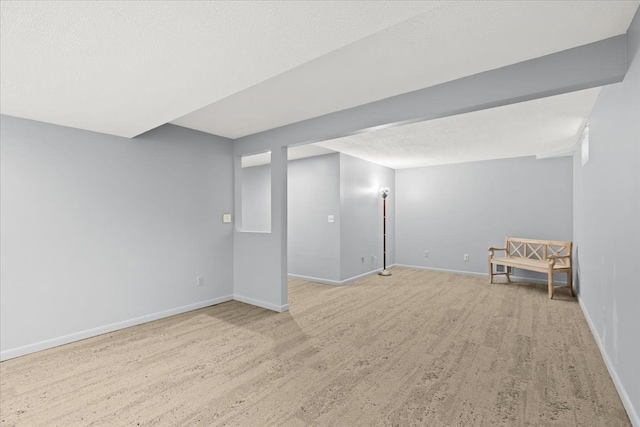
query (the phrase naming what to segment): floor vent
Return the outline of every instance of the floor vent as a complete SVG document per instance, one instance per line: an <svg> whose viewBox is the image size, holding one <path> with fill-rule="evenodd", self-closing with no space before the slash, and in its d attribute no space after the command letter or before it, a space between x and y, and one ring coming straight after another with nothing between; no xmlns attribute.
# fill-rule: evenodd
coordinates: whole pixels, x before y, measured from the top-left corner
<svg viewBox="0 0 640 427"><path fill-rule="evenodd" d="M496 268L496 272L500 273L505 271L504 270L505 266L501 265L497 265ZM514 274L514 268L512 267L507 267L508 269L508 274Z"/></svg>

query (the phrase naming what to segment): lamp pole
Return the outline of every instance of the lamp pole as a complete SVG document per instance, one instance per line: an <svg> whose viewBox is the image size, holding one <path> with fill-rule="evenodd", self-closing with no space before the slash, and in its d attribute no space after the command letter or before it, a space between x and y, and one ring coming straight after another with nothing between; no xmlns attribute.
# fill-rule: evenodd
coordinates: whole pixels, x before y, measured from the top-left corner
<svg viewBox="0 0 640 427"><path fill-rule="evenodd" d="M390 276L391 274L386 268L386 199L389 193L389 188L384 187L380 189L380 194L383 200L383 270L377 273L381 276Z"/></svg>

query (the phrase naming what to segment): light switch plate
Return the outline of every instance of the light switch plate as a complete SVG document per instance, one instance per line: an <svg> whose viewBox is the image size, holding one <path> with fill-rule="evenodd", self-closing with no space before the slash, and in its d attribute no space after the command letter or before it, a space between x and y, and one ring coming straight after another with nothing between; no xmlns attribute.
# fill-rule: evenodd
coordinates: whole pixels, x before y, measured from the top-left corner
<svg viewBox="0 0 640 427"><path fill-rule="evenodd" d="M223 214L223 223L231 223L232 219L232 215L230 214Z"/></svg>
<svg viewBox="0 0 640 427"><path fill-rule="evenodd" d="M329 223L333 223L334 221L334 215L328 215L328 221Z"/></svg>

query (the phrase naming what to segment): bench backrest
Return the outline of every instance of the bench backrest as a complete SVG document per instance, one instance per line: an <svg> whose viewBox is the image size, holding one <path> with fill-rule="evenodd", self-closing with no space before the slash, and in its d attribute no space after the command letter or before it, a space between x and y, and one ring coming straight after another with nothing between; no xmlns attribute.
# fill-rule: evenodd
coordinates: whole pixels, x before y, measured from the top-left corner
<svg viewBox="0 0 640 427"><path fill-rule="evenodd" d="M555 241L528 239L506 237L505 246L507 250L507 257L522 258L536 260L546 260L553 256L571 256L572 252L572 242L560 241ZM556 261L557 264L571 265L571 258L561 258Z"/></svg>

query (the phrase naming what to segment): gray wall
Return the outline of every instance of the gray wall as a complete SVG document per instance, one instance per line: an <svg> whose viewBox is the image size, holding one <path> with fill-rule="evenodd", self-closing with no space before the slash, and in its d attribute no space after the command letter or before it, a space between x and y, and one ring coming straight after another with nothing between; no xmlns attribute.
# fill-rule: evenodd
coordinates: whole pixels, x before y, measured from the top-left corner
<svg viewBox="0 0 640 427"><path fill-rule="evenodd" d="M290 161L288 168L288 269L290 274L333 281L340 281L340 226L341 222L340 203L340 158L338 153ZM328 215L334 215L334 223L328 223Z"/></svg>
<svg viewBox="0 0 640 427"><path fill-rule="evenodd" d="M382 199L379 193L381 187L390 187L390 193L387 199L387 266L395 264L395 203L396 197L395 170L346 155L340 153L340 193L341 215L341 278L344 281L382 268L383 261L382 256Z"/></svg>
<svg viewBox="0 0 640 427"><path fill-rule="evenodd" d="M232 210L232 143L228 140L170 125L163 126L132 140L4 116L0 118L1 162L1 343L2 357L7 358L83 338L144 321L230 299L233 293L232 255L233 233L231 225L222 223L221 215ZM197 276L204 276L204 286L197 287Z"/></svg>
<svg viewBox="0 0 640 427"><path fill-rule="evenodd" d="M388 255L387 266L395 263L394 239L395 235L395 174L394 170L346 155L337 153L290 161L288 167L288 274L331 284L341 284L361 275L372 272L382 267L382 200L378 192L379 188L385 186L391 189L387 204L387 249ZM261 201L263 205L259 210L264 211L265 198L257 193L271 190L263 183L268 182L268 169L264 165L243 169L243 203L245 191ZM328 215L334 215L334 223L328 223ZM243 218L247 207L243 205Z"/></svg>
<svg viewBox="0 0 640 427"><path fill-rule="evenodd" d="M628 57L633 60L623 83L603 87L590 119L590 140L589 161L582 167L580 150L574 156L574 230L576 270L576 286L581 304L632 422L640 427L640 282L637 268L640 255L640 57L637 53L640 42L640 18L637 13L628 34L630 51Z"/></svg>
<svg viewBox="0 0 640 427"><path fill-rule="evenodd" d="M540 160L531 157L519 158L400 170L396 171L397 201L397 264L487 274L487 250L488 246L503 247L506 236L572 241L572 161L571 157ZM516 269L516 276L544 278L539 274ZM558 281L566 281L565 275L559 275ZM469 254L469 262L464 261L464 254ZM429 258L425 258L425 251L429 251Z"/></svg>
<svg viewBox="0 0 640 427"><path fill-rule="evenodd" d="M271 211L270 207L271 199L271 186L270 182L271 164L242 168L242 231L266 232L270 232L271 222Z"/></svg>
<svg viewBox="0 0 640 427"><path fill-rule="evenodd" d="M236 216L242 218L242 176L241 157L271 151L271 225L269 233L260 233L242 232L241 221L235 221L234 228L233 261L234 287L234 299L279 312L288 311L287 261L287 148L275 143L266 146L262 144L243 144L237 140L233 143L234 209Z"/></svg>
<svg viewBox="0 0 640 427"><path fill-rule="evenodd" d="M271 151L272 170L271 189L272 210L271 221L271 233L243 233L236 223L234 238L234 275L235 291L251 303L279 311L288 310L287 297L287 146L341 137L381 126L445 117L588 88L621 81L626 69L626 36L623 35L512 65L466 77L431 87L246 136L234 141L234 210L238 216L241 211L241 173L240 156L249 155Z"/></svg>

